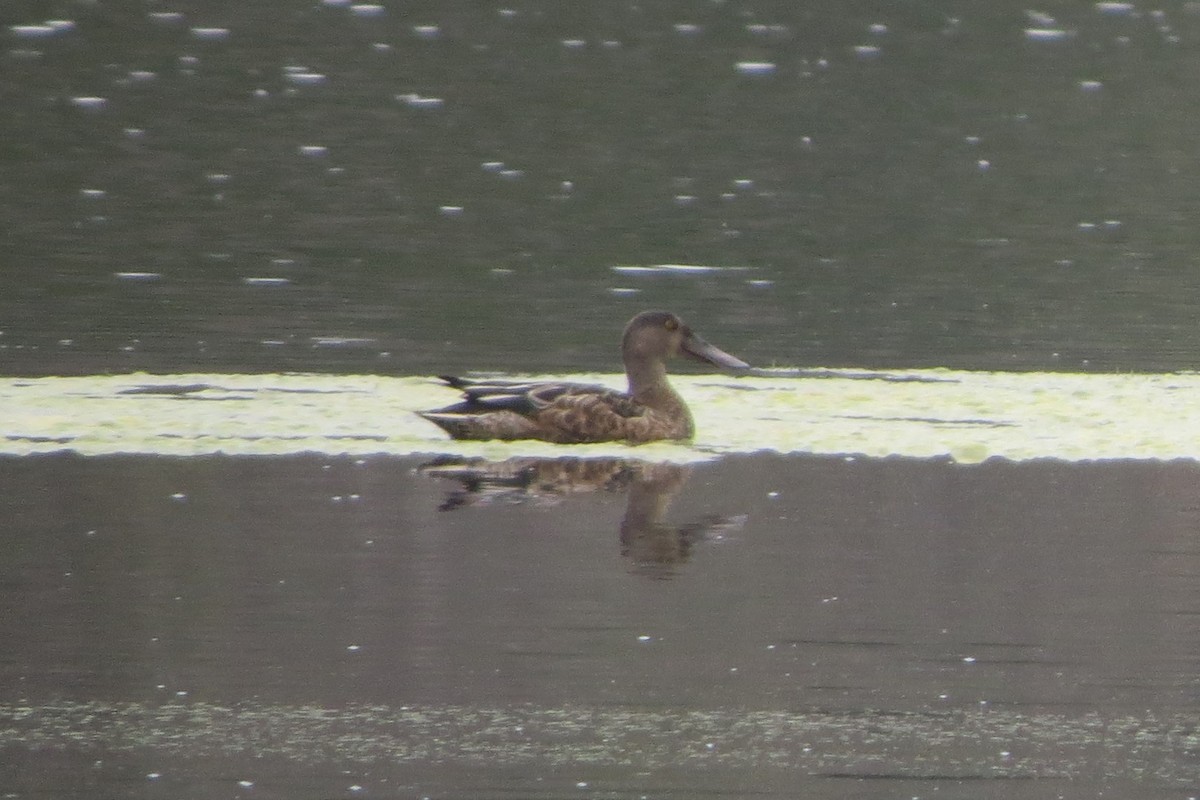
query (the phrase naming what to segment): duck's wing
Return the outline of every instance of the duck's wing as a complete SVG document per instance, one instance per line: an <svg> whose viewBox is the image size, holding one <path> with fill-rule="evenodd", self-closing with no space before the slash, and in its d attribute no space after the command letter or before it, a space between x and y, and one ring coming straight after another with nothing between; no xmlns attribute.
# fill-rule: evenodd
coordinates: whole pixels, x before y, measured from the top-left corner
<svg viewBox="0 0 1200 800"><path fill-rule="evenodd" d="M444 428L456 439L516 439L533 438L565 443L620 440L631 438L629 424L646 414L646 409L627 395L603 386L570 383L467 379L451 376L441 376L441 380L463 392L464 399L450 406L421 414L426 419ZM645 438L635 432L632 438Z"/></svg>
<svg viewBox="0 0 1200 800"><path fill-rule="evenodd" d="M621 416L635 416L643 412L643 408L624 393L599 385L558 382L528 382L504 380L470 379L453 376L439 376L440 380L463 393L464 399L457 404L438 410L438 413L486 413L490 411L509 411L528 417L534 417L555 405L573 405L583 398L596 398Z"/></svg>

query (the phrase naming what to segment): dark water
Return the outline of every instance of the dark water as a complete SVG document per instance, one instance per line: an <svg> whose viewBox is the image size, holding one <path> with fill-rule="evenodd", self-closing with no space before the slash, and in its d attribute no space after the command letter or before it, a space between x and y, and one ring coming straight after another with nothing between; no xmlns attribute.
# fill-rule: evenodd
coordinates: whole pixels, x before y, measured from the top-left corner
<svg viewBox="0 0 1200 800"><path fill-rule="evenodd" d="M379 15L307 0L158 8L138 4L6 3L0 12L5 27L66 19L75 26L46 37L3 30L4 106L0 127L0 210L5 220L0 306L4 372L35 373L202 369L426 372L467 368L520 370L613 367L613 332L637 309L668 305L756 364L1142 370L1193 368L1197 351L1193 133L1200 121L1191 86L1200 62L1200 17L1191 3L1149 6L1055 5L1048 20L1017 3L792 3L388 4ZM694 277L630 277L610 268L665 263L751 268ZM1032 41L1028 28L1064 31L1059 41ZM743 62L774 64L770 75L739 72Z"/></svg>
<svg viewBox="0 0 1200 800"><path fill-rule="evenodd" d="M428 473L417 459L63 457L4 459L3 657L0 738L7 756L0 777L19 796L358 796L439 797L840 796L1188 797L1200 782L1200 683L1196 469L1193 464L953 464L912 461L737 457L695 467L522 463L499 475Z"/></svg>
<svg viewBox="0 0 1200 800"><path fill-rule="evenodd" d="M638 309L678 310L717 344L757 365L1164 371L1196 367L1196 197L1200 18L1195 5L928 2L386 3L376 11L327 2L164 4L13 1L0 7L0 375L291 371L417 375L458 370L615 370L615 331ZM0 791L13 797L191 797L1193 797L1200 785L1197 466L1189 463L946 463L740 456L686 470L632 465L506 465L507 476L426 474L417 459L58 457L0 459ZM703 265L717 270L629 272L615 266Z"/></svg>

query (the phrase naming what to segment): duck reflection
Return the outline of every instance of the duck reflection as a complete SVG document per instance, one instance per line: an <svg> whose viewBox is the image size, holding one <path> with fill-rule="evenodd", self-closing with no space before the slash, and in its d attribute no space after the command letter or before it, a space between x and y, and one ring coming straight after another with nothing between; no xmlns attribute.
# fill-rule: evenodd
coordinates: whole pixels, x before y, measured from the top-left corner
<svg viewBox="0 0 1200 800"><path fill-rule="evenodd" d="M692 470L684 465L598 458L516 458L496 463L483 460L446 458L421 465L420 472L457 482L459 486L448 493L438 510L445 511L503 503L560 504L572 495L598 491L627 493L627 508L619 527L620 554L629 559L634 571L656 577L668 577L689 558L697 542L720 537L741 526L746 518L709 515L682 525L669 525L664 519L673 500L688 481Z"/></svg>

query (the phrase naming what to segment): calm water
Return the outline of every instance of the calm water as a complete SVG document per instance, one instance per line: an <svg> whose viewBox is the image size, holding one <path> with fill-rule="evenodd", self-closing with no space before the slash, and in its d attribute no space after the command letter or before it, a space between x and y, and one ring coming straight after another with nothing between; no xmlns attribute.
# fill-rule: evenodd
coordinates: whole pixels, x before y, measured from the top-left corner
<svg viewBox="0 0 1200 800"><path fill-rule="evenodd" d="M1 586L5 608L0 778L18 795L235 796L560 797L719 796L967 796L1005 797L1190 797L1200 780L1197 502L1195 464L989 464L972 467L922 461L735 457L689 468L634 463L516 464L491 477L412 459L67 457L0 460L8 525Z"/></svg>
<svg viewBox="0 0 1200 800"><path fill-rule="evenodd" d="M363 4L310 1L226 4L0 3L0 375L265 372L424 375L453 370L614 371L619 326L647 306L676 309L715 343L757 365L1155 372L1196 368L1196 198L1200 16L1194 4L850 3ZM296 797L1193 797L1200 782L1196 462L997 463L737 456L697 466L505 464L486 475L403 457L96 457L0 458L0 633L0 790L11 796Z"/></svg>
<svg viewBox="0 0 1200 800"><path fill-rule="evenodd" d="M1032 15L1023 3L773 3L513 4L455 9L440 3L385 4L378 15L308 0L186 8L13 2L0 9L0 23L51 30L4 29L0 204L6 223L0 313L5 372L31 373L201 369L427 372L462 368L583 369L612 366L614 330L637 309L675 308L755 364L1161 370L1196 366L1194 193L1200 113L1190 88L1200 60L1200 16L1191 5L1075 4ZM680 277L617 273L614 266L682 263L748 269ZM768 75L738 71L745 62L775 65ZM1044 42L1026 32L1046 28L1063 36Z"/></svg>

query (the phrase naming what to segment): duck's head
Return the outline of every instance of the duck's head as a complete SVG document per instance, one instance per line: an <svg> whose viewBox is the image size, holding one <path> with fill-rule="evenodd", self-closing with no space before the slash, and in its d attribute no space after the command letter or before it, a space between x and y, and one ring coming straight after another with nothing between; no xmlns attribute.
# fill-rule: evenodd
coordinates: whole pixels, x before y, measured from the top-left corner
<svg viewBox="0 0 1200 800"><path fill-rule="evenodd" d="M736 370L749 369L748 364L710 344L696 334L675 314L664 311L645 311L635 316L626 326L622 346L623 357L628 371L639 365L662 364L669 358L682 355L723 368Z"/></svg>

